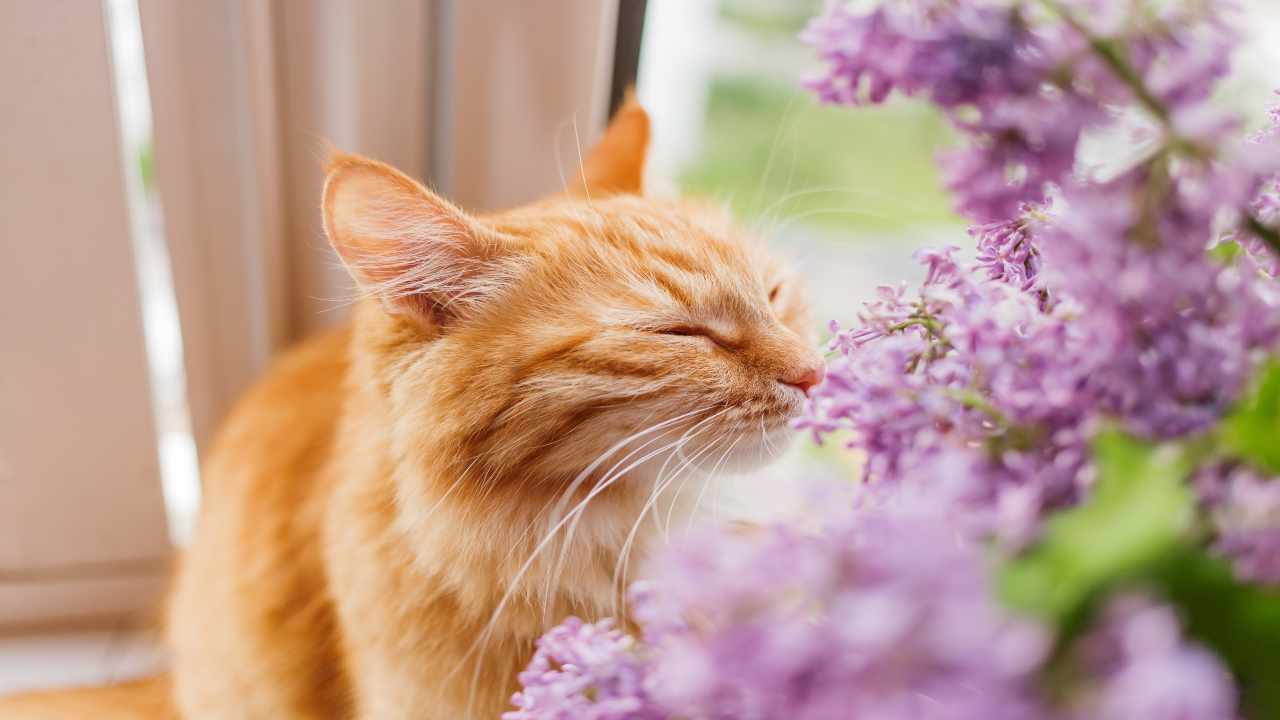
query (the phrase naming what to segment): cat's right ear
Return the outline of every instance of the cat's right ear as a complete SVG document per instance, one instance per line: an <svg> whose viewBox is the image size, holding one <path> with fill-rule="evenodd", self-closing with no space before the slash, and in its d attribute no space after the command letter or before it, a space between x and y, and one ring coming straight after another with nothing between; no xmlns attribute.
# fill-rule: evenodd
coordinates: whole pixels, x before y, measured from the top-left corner
<svg viewBox="0 0 1280 720"><path fill-rule="evenodd" d="M325 230L329 240L362 289L379 297L390 312L410 314L436 325L447 326L501 292L519 270L520 260L504 237L402 173L385 164L356 155L334 153L328 164L322 204Z"/></svg>
<svg viewBox="0 0 1280 720"><path fill-rule="evenodd" d="M579 179L570 188L572 193L582 196L643 193L644 173L650 139L650 118L636 97L634 90L629 89L621 106L610 121L600 141L591 149L583 160Z"/></svg>

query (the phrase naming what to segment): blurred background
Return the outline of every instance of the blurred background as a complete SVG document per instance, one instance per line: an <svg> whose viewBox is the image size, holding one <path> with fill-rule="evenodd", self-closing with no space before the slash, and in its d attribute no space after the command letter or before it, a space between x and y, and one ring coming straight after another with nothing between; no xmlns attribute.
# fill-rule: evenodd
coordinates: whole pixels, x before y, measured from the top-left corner
<svg viewBox="0 0 1280 720"><path fill-rule="evenodd" d="M856 110L819 107L800 87L816 64L796 35L821 7L819 0L384 0L11 0L0 33L0 249L0 321L0 690L126 677L162 663L148 635L173 553L187 539L199 501L199 457L228 408L278 351L316 328L343 321L352 289L319 228L320 165L327 143L391 162L473 210L504 208L560 189L627 86L635 83L655 122L649 185L655 190L718 197L797 265L815 302L817 320L850 322L874 286L918 279L910 254L921 245L964 244L964 227L941 190L932 158L953 140L941 118L921 104L902 101ZM1280 7L1272 0L1243 2L1238 71L1223 97L1258 125L1280 79ZM765 476L733 480L749 514L780 506L786 478L849 471L851 461L833 450L801 446Z"/></svg>

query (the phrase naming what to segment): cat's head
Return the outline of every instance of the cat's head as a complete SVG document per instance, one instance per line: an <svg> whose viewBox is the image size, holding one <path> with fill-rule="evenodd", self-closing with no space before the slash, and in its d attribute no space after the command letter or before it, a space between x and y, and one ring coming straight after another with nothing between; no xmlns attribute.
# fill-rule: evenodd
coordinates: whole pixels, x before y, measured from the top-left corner
<svg viewBox="0 0 1280 720"><path fill-rule="evenodd" d="M414 448L485 468L481 474L557 478L578 474L627 438L634 438L597 467L604 473L629 451L635 460L652 451L708 464L764 457L783 440L789 420L800 411L807 389L821 380L824 362L815 347L800 287L755 239L735 226L724 210L690 202L653 199L640 193L649 128L645 111L632 102L614 119L600 144L586 157L577 186L562 194L506 212L483 216L466 213L394 169L363 157L341 155L331 161L323 201L325 227L331 242L370 299L358 311L358 357L388 400L395 442L404 452Z"/></svg>

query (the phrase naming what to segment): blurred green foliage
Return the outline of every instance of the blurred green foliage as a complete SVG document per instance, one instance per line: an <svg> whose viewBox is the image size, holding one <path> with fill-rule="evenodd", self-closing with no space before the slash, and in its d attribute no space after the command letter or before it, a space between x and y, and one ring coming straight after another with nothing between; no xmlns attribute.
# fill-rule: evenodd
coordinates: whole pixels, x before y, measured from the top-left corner
<svg viewBox="0 0 1280 720"><path fill-rule="evenodd" d="M720 0L716 9L721 20L735 25L743 29L770 34L794 36L806 26L810 19L818 14L822 8L822 0Z"/></svg>
<svg viewBox="0 0 1280 720"><path fill-rule="evenodd" d="M712 79L701 151L681 177L684 192L725 197L744 218L771 221L798 221L842 230L897 229L910 225L960 224L939 181L934 154L951 143L952 133L937 114L925 106L900 100L883 106L856 109L822 106L804 90L783 83L745 75L722 75Z"/></svg>
<svg viewBox="0 0 1280 720"><path fill-rule="evenodd" d="M1224 419L1221 429L1221 441L1227 450L1268 474L1280 475L1280 361L1273 361L1264 368L1251 390L1241 401L1231 415Z"/></svg>
<svg viewBox="0 0 1280 720"><path fill-rule="evenodd" d="M1194 517L1194 498L1185 481L1193 466L1191 455L1175 446L1154 447L1115 431L1101 434L1093 443L1093 454L1099 478L1088 500L1077 507L1056 513L1047 522L1042 542L1003 569L1001 593L1012 606L1064 625L1073 625L1094 599L1116 584L1136 578L1163 559L1169 551L1188 540Z"/></svg>

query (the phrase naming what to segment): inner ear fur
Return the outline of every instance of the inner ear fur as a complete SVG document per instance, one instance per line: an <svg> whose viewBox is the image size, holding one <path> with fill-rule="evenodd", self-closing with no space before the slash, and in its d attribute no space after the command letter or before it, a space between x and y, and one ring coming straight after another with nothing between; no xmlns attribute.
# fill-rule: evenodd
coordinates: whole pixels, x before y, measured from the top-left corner
<svg viewBox="0 0 1280 720"><path fill-rule="evenodd" d="M412 313L439 324L453 321L497 294L510 280L518 262L506 240L491 228L391 166L355 154L335 153L328 162L322 205L324 225L328 239L363 291L378 296L390 311Z"/></svg>

